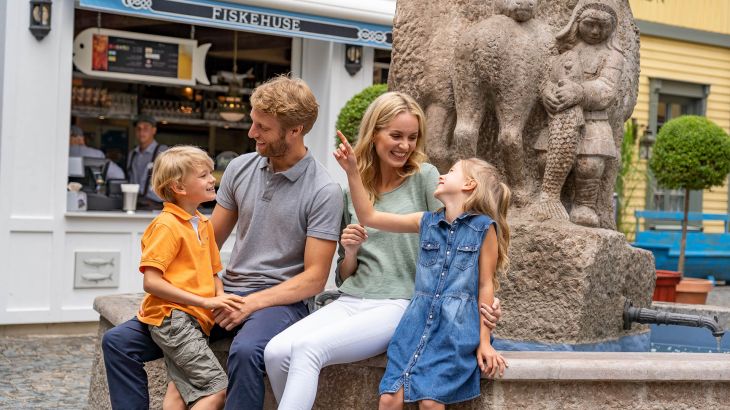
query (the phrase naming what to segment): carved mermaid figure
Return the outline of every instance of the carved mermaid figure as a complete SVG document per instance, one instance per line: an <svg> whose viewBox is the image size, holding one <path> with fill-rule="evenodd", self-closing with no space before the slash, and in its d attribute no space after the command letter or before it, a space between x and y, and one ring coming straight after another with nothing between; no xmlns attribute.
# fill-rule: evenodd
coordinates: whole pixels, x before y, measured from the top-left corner
<svg viewBox="0 0 730 410"><path fill-rule="evenodd" d="M617 152L609 122L607 109L614 103L618 92L624 58L615 35L618 21L615 9L606 1L584 1L578 3L567 26L555 38L561 54L553 66L553 81L543 91L543 103L551 115L547 140L540 138L534 147L539 151L547 151L546 161L538 210L538 218L545 219L552 218L567 219L568 215L560 201L560 191L567 175L572 169L575 179L575 190L572 208L569 217L573 223L594 227L599 225L596 206L600 183L607 161L617 159ZM582 120L578 114L577 109L582 110Z"/></svg>

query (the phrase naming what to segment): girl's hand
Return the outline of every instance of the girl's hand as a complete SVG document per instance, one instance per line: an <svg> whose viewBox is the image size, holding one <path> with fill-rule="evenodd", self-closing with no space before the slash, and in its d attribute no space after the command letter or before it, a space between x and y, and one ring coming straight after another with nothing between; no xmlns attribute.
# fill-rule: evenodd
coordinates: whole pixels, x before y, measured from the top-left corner
<svg viewBox="0 0 730 410"><path fill-rule="evenodd" d="M338 148L333 152L333 154L339 164L347 174L358 173L357 162L355 156L354 151L347 139L338 129L337 134L341 141Z"/></svg>
<svg viewBox="0 0 730 410"><path fill-rule="evenodd" d="M340 241L345 250L346 254L356 254L363 242L364 244L368 237L366 230L362 225L356 224L350 224L343 229Z"/></svg>
<svg viewBox="0 0 730 410"><path fill-rule="evenodd" d="M204 299L202 308L203 307L210 310L218 309L231 310L235 309L244 303L244 299L240 296L233 294L224 294L213 297Z"/></svg>
<svg viewBox="0 0 730 410"><path fill-rule="evenodd" d="M495 376L502 377L504 373L505 368L508 367L507 363L503 357L488 343L480 343L480 344L477 350L477 361L481 372L489 378L494 378Z"/></svg>

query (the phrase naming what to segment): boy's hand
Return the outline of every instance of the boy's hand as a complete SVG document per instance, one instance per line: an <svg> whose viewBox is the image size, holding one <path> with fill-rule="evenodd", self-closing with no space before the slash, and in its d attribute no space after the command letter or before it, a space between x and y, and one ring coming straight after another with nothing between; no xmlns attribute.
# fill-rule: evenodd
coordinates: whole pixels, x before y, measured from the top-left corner
<svg viewBox="0 0 730 410"><path fill-rule="evenodd" d="M232 309L214 309L213 313L215 321L220 327L229 331L233 329L244 322L250 315L256 311L251 301L251 295L244 297L239 297L241 302L236 304Z"/></svg>
<svg viewBox="0 0 730 410"><path fill-rule="evenodd" d="M337 134L341 141L338 148L333 152L333 154L339 164L347 174L356 173L358 172L356 159L353 148L352 148L347 139L338 129Z"/></svg>
<svg viewBox="0 0 730 410"><path fill-rule="evenodd" d="M233 294L223 294L213 297L209 298L205 298L203 302L203 308L210 310L219 309L223 309L232 310L237 308L240 304L244 303L244 299L240 296Z"/></svg>
<svg viewBox="0 0 730 410"><path fill-rule="evenodd" d="M487 342L481 342L477 350L477 361L481 372L490 378L494 378L495 376L502 377L504 373L505 368L508 367L507 363L503 357Z"/></svg>

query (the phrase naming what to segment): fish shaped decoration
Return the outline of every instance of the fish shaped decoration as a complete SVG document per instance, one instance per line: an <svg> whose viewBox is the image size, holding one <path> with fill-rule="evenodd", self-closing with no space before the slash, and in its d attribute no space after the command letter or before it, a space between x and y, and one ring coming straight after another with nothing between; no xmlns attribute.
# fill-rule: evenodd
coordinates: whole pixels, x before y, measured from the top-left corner
<svg viewBox="0 0 730 410"><path fill-rule="evenodd" d="M91 266L98 267L107 265L114 266L114 258L107 259L97 258L93 258L91 259L84 259L82 260L84 264Z"/></svg>
<svg viewBox="0 0 730 410"><path fill-rule="evenodd" d="M94 272L90 273L86 273L81 275L81 277L85 280L95 282L99 282L105 280L111 280L113 275L113 272L107 273L108 274L103 273Z"/></svg>

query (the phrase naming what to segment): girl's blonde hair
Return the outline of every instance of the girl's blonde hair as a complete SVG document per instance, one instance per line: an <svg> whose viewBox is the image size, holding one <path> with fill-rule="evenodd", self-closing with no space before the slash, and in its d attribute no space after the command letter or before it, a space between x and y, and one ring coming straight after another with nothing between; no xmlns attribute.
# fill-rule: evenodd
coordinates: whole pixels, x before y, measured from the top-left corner
<svg viewBox="0 0 730 410"><path fill-rule="evenodd" d="M420 164L428 160L425 151L425 138L426 132L425 115L422 109L414 99L406 94L399 92L388 92L381 95L370 104L366 111L360 124L357 142L354 148L359 172L364 185L371 201L375 202L379 199L377 185L381 177L379 159L376 152L374 142L376 134L383 129L398 115L404 112L410 113L418 119L419 129L415 150L410 155L403 168L397 172L400 177L409 177L420 170Z"/></svg>
<svg viewBox="0 0 730 410"><path fill-rule="evenodd" d="M186 145L179 145L170 148L158 155L154 163L151 180L153 189L160 198L167 202L175 202L174 192L171 187L175 183L182 183L184 177L191 172L195 172L196 167L204 167L206 166L212 170L214 163L207 153L198 147Z"/></svg>
<svg viewBox="0 0 730 410"><path fill-rule="evenodd" d="M476 186L467 198L464 205L464 212L487 215L496 222L497 228L498 249L497 270L493 279L495 291L499 288L497 274L506 271L509 265L510 230L507 221L507 217L511 196L511 189L503 182L499 172L494 166L483 160L476 158L470 158L459 161L461 167L465 177L476 181Z"/></svg>

